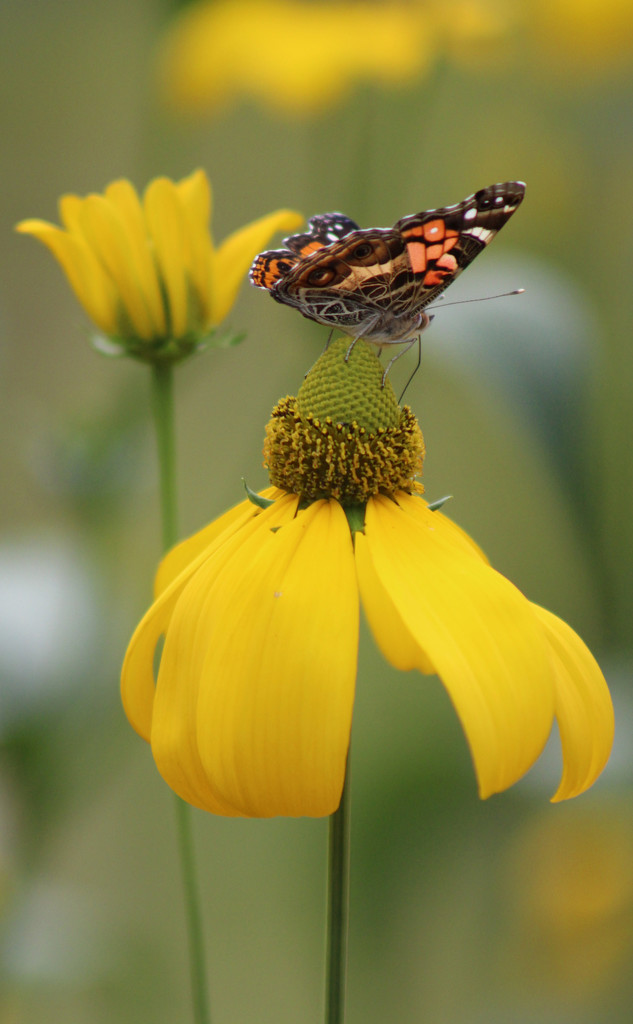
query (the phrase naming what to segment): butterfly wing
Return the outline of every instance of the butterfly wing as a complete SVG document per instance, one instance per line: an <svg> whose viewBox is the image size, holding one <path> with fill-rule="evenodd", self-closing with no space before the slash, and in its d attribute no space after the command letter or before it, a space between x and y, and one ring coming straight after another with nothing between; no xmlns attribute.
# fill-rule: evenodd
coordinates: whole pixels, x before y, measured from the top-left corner
<svg viewBox="0 0 633 1024"><path fill-rule="evenodd" d="M273 294L275 287L299 261L300 257L292 250L271 250L260 253L255 259L250 269L249 277L252 284L268 290Z"/></svg>
<svg viewBox="0 0 633 1024"><path fill-rule="evenodd" d="M342 213L336 212L313 216L308 222L308 232L291 236L285 239L283 245L302 256L306 256L340 240L354 231L359 230L359 225Z"/></svg>
<svg viewBox="0 0 633 1024"><path fill-rule="evenodd" d="M397 281L401 270L409 277L408 267L402 261L404 244L398 233L390 229L355 229L338 241L314 250L288 271L276 288L278 300L299 309L306 317L320 323L356 333L364 333L387 309L396 310L398 306Z"/></svg>
<svg viewBox="0 0 633 1024"><path fill-rule="evenodd" d="M338 241L351 232L358 229L358 224L338 211L326 214L313 216L308 222L308 228L306 232L289 236L283 240L284 249L267 251L258 255L253 262L250 273L250 280L256 286L272 291L275 285L284 278L291 269L307 256Z"/></svg>
<svg viewBox="0 0 633 1024"><path fill-rule="evenodd" d="M445 290L490 242L516 210L524 198L525 186L522 182L507 182L490 186L475 193L458 204L402 218L393 228L402 235L415 286L411 301L416 308L423 308Z"/></svg>
<svg viewBox="0 0 633 1024"><path fill-rule="evenodd" d="M250 276L253 284L267 289L277 301L296 308L307 318L370 340L377 344L399 343L416 335L428 320L421 311L463 271L493 238L519 206L526 190L522 182L507 182L486 187L457 204L404 217L391 228L362 230L342 213L321 214L310 219L307 232L284 239L285 249L263 252L254 261Z"/></svg>

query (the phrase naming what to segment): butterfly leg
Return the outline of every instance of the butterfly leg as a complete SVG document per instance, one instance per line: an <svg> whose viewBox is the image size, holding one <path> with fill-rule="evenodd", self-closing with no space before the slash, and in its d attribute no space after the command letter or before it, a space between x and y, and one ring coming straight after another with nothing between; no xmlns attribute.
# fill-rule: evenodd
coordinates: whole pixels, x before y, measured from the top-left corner
<svg viewBox="0 0 633 1024"><path fill-rule="evenodd" d="M359 339L359 336L355 336L352 340L348 348L344 358L344 362L347 363L356 344Z"/></svg>
<svg viewBox="0 0 633 1024"><path fill-rule="evenodd" d="M379 319L379 315L369 320L363 325L363 333L355 335L352 339L343 361L348 362L354 347L359 339L371 333L371 331Z"/></svg>
<svg viewBox="0 0 633 1024"><path fill-rule="evenodd" d="M409 386L419 369L421 364L421 335L417 335L418 355L416 364L401 393L398 400L398 404L401 405L403 397ZM404 351L408 351L408 347L407 349Z"/></svg>
<svg viewBox="0 0 633 1024"><path fill-rule="evenodd" d="M420 335L418 335L407 342L402 343L404 347L391 358L383 372L381 388L385 386L387 376L393 364L413 346L417 341L421 349ZM406 388L417 371L420 362L419 360L413 373L407 382Z"/></svg>

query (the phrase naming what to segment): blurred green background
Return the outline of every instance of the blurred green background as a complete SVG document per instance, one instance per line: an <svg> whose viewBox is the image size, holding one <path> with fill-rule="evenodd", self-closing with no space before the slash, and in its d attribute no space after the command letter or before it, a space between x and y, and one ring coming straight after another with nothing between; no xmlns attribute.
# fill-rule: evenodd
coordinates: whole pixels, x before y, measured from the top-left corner
<svg viewBox="0 0 633 1024"><path fill-rule="evenodd" d="M525 296L441 310L423 340L423 365L406 394L426 434L426 496L455 495L448 512L528 596L565 618L588 641L608 677L616 708L616 745L611 762L592 792L568 804L549 806L561 770L556 736L528 777L510 791L481 804L463 735L439 682L388 668L363 629L354 731L349 1023L586 1024L629 1021L633 990L633 850L631 744L633 446L630 440L633 379L633 6L616 0L498 5L491 2L356 4L349 31L349 4L310 3L331 45L320 48L289 21L285 37L259 40L278 75L278 102L235 94L203 114L169 107L156 83L155 50L177 11L158 0L5 0L0 13L0 227L0 325L2 525L0 549L0 1024L190 1021L185 940L171 796L119 707L118 672L128 638L149 600L160 543L148 376L142 365L99 357L89 346L90 326L49 253L11 228L22 217L55 219L59 194L96 192L121 175L141 188L158 173L178 178L203 165L213 181L215 238L278 206L312 213L341 209L365 226L387 226L405 214L453 202L494 181L526 180L527 200L500 237L449 293L456 300L525 286ZM195 813L215 1024L316 1024L321 1019L326 821L231 821ZM182 534L195 530L243 496L240 478L262 487L261 438L273 402L296 389L325 342L326 332L245 285L229 322L248 336L236 349L208 353L177 370L177 420ZM371 55L376 71L347 82L355 47L369 47L362 28L378 7L430 18L405 82L384 84L381 47ZM304 68L334 86L320 109L283 109ZM415 363L411 353L395 366L394 377L403 384ZM231 65L230 34L214 41ZM239 11L232 46L240 49Z"/></svg>

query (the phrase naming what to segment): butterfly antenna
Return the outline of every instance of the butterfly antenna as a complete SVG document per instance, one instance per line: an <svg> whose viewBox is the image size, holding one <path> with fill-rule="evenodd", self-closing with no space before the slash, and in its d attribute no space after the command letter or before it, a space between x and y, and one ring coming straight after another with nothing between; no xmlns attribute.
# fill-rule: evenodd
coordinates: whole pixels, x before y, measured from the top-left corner
<svg viewBox="0 0 633 1024"><path fill-rule="evenodd" d="M446 308L450 306L475 302L485 301L522 294L525 292L525 288L519 288L508 292L490 296L485 296L449 302L442 302L441 308ZM435 306L429 306L425 308L429 310L440 307ZM443 295L438 298L443 299Z"/></svg>

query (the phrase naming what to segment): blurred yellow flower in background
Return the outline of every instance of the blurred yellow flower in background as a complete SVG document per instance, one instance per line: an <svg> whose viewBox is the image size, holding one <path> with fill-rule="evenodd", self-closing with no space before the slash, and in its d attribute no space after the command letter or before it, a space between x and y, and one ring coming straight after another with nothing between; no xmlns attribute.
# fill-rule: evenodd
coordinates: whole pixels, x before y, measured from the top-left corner
<svg viewBox="0 0 633 1024"><path fill-rule="evenodd" d="M58 261L84 310L105 335L119 343L129 355L148 360L182 358L201 344L208 332L227 316L252 259L276 231L296 228L303 220L298 213L281 209L236 230L216 249L210 233L211 190L207 175L200 169L178 182L159 176L147 185L142 201L129 181L121 178L107 186L103 194L62 196L59 205L62 228L40 219L23 220L16 230L36 237L48 247Z"/></svg>
<svg viewBox="0 0 633 1024"><path fill-rule="evenodd" d="M202 0L187 7L168 28L159 56L160 91L175 110L195 112L212 111L239 96L254 99L271 109L288 114L314 114L343 99L356 86L364 82L389 87L405 85L425 76L453 42L457 50L495 37L504 31L504 18L487 16L490 5L486 0L462 0L447 7L432 0L372 2L365 0L321 0L312 3L299 0Z"/></svg>
<svg viewBox="0 0 633 1024"><path fill-rule="evenodd" d="M537 977L544 1000L564 995L566 1000L580 1003L594 996L603 997L626 962L633 934L633 831L626 805L608 799L607 804L576 807L568 817L539 817L523 826L514 838L509 851L506 901L515 911L512 917L514 933L509 951L520 965L524 983L529 987Z"/></svg>
<svg viewBox="0 0 633 1024"><path fill-rule="evenodd" d="M630 72L633 55L633 3L629 0L539 0L526 6L526 22L527 30L555 70L574 70L583 75L590 73Z"/></svg>

